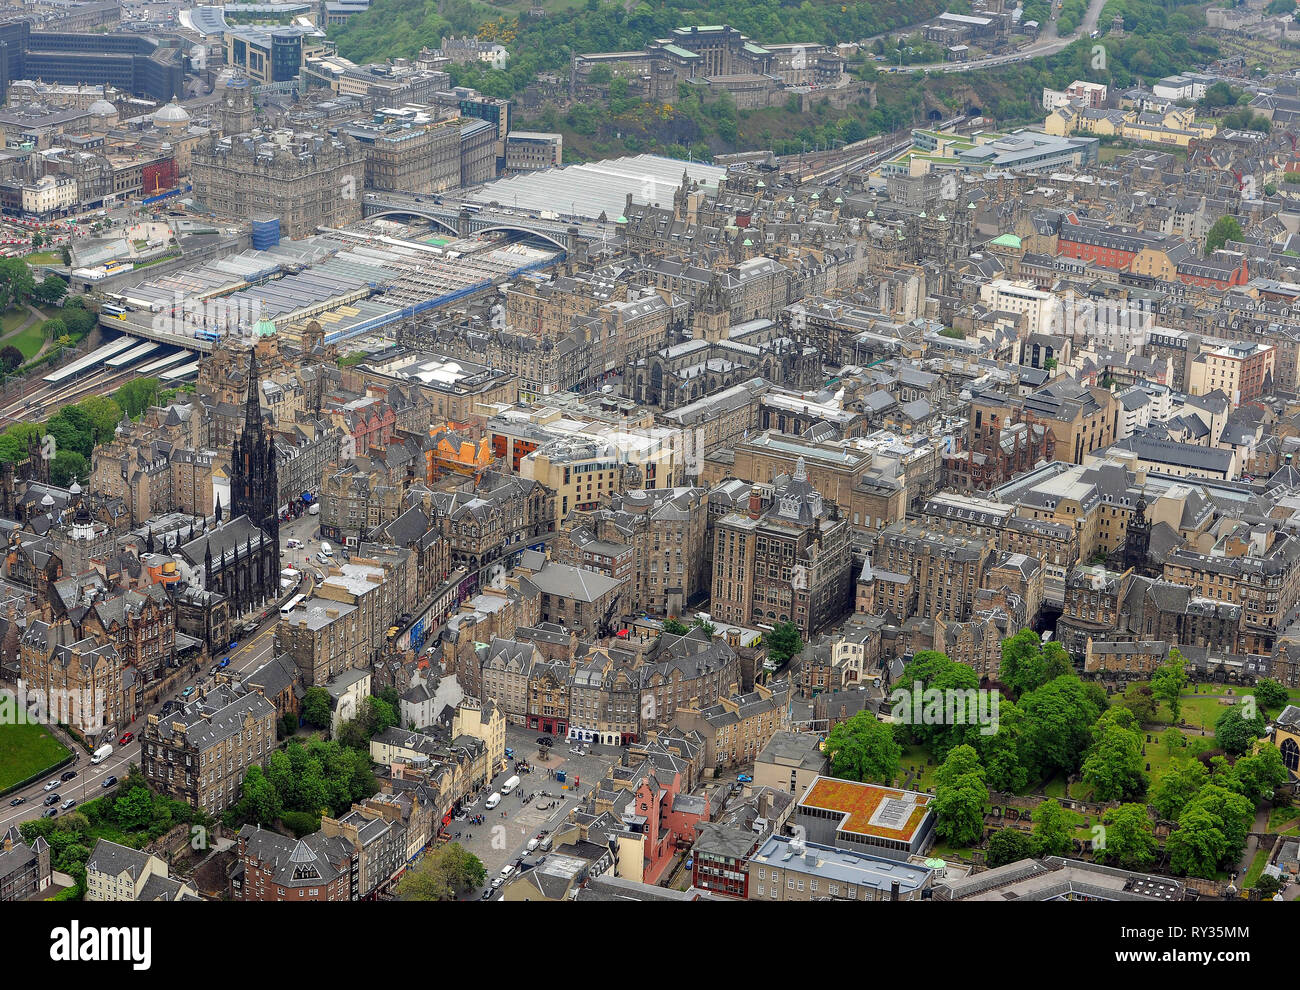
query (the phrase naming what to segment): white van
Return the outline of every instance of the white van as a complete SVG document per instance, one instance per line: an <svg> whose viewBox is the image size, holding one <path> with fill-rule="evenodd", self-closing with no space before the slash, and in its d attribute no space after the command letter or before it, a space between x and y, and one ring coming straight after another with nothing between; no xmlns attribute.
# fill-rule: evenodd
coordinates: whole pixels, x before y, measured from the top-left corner
<svg viewBox="0 0 1300 990"><path fill-rule="evenodd" d="M322 541L320 552L327 557L333 557L334 553L332 547L328 542Z"/></svg>
<svg viewBox="0 0 1300 990"><path fill-rule="evenodd" d="M497 807L501 801L501 794L494 792L487 800L485 804L485 810L491 810Z"/></svg>
<svg viewBox="0 0 1300 990"><path fill-rule="evenodd" d="M511 777L502 785L500 794L509 795L520 783L520 779L517 775Z"/></svg>
<svg viewBox="0 0 1300 990"><path fill-rule="evenodd" d="M113 748L111 744L105 744L97 749L94 753L91 760L92 764L98 764L102 762L112 754Z"/></svg>

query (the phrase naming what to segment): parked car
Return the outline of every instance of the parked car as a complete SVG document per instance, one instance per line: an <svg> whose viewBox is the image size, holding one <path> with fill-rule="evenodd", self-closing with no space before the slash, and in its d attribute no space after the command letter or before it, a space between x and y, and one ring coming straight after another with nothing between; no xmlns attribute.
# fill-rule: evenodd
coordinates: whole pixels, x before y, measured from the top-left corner
<svg viewBox="0 0 1300 990"><path fill-rule="evenodd" d="M77 770L67 770L61 776L61 780L65 782L72 780L77 776Z"/></svg>
<svg viewBox="0 0 1300 990"><path fill-rule="evenodd" d="M17 797L10 801L10 806L15 807L20 805L26 803L26 797Z"/></svg>
<svg viewBox="0 0 1300 990"><path fill-rule="evenodd" d="M112 787L118 783L118 778L115 776L110 776L104 780L101 786L103 788Z"/></svg>
<svg viewBox="0 0 1300 990"><path fill-rule="evenodd" d="M217 665L219 669L223 669L229 666L231 661L231 657L226 657L221 660L219 664Z"/></svg>
<svg viewBox="0 0 1300 990"><path fill-rule="evenodd" d="M164 703L161 708L161 714L165 715L171 712L175 707L175 702L170 700Z"/></svg>
<svg viewBox="0 0 1300 990"><path fill-rule="evenodd" d="M737 780L741 783L753 783L753 777L748 774L738 774Z"/></svg>
<svg viewBox="0 0 1300 990"><path fill-rule="evenodd" d="M480 899L484 901L490 900L494 896L495 890L495 886L490 886L483 891Z"/></svg>
<svg viewBox="0 0 1300 990"><path fill-rule="evenodd" d="M128 731L121 736L118 743L119 746L125 746L131 743L135 737L133 732Z"/></svg>
<svg viewBox="0 0 1300 990"><path fill-rule="evenodd" d="M77 800L74 798L69 798L60 805L60 810L65 811L69 810L77 804Z"/></svg>
<svg viewBox="0 0 1300 990"><path fill-rule="evenodd" d="M181 698L189 698L194 694L195 690L194 686L189 686L184 689L181 693Z"/></svg>
<svg viewBox="0 0 1300 990"><path fill-rule="evenodd" d="M244 624L243 629L245 635L249 635L254 634L257 630L257 623L251 621Z"/></svg>
<svg viewBox="0 0 1300 990"><path fill-rule="evenodd" d="M219 668L217 665L213 665L210 669L209 667L208 676L214 676L216 672L217 672Z"/></svg>

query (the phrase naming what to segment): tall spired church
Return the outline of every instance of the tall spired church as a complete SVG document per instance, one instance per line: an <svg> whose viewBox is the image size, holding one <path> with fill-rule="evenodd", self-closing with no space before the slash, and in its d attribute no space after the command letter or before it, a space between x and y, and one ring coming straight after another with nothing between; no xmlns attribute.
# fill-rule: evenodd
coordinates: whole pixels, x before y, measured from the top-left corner
<svg viewBox="0 0 1300 990"><path fill-rule="evenodd" d="M278 510L278 486L275 445L265 428L260 409L260 386L255 349L251 354L244 427L241 436L235 439L232 451L231 518L246 515L253 524L263 530L278 544L279 515Z"/></svg>

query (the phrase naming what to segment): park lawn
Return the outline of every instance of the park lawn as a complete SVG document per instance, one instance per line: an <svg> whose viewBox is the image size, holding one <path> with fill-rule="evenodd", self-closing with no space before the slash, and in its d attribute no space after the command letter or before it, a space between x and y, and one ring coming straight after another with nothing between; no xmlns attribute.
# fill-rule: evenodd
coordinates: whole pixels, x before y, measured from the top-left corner
<svg viewBox="0 0 1300 990"><path fill-rule="evenodd" d="M911 790L927 791L935 787L934 776L939 766L926 765L931 757L923 745L916 744L902 747L902 754L900 760L900 781L905 778L908 768L914 767L920 771L920 780L913 778Z"/></svg>
<svg viewBox="0 0 1300 990"><path fill-rule="evenodd" d="M59 763L68 756L70 751L44 725L31 723L0 724L0 792L18 783L41 773Z"/></svg>
<svg viewBox="0 0 1300 990"><path fill-rule="evenodd" d="M42 264L53 265L62 265L64 264L61 252L41 250L28 255L24 260L30 265L38 265Z"/></svg>
<svg viewBox="0 0 1300 990"><path fill-rule="evenodd" d="M46 342L46 338L39 323L35 323L13 336L0 341L0 345L13 345L22 352L25 362L35 358Z"/></svg>
<svg viewBox="0 0 1300 990"><path fill-rule="evenodd" d="M1292 806L1270 808L1267 831L1275 831L1292 822L1300 819L1300 807Z"/></svg>
<svg viewBox="0 0 1300 990"><path fill-rule="evenodd" d="M1241 884L1243 890L1252 889L1258 881L1267 863L1269 854L1267 850L1259 849L1256 854Z"/></svg>
<svg viewBox="0 0 1300 990"><path fill-rule="evenodd" d="M0 314L0 334L6 335L15 331L29 318L30 313L25 307L13 307Z"/></svg>

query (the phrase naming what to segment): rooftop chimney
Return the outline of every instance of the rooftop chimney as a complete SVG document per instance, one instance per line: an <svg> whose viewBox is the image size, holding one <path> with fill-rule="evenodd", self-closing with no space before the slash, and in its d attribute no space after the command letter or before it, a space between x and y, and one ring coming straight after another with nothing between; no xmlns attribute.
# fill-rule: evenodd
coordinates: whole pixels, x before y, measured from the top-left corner
<svg viewBox="0 0 1300 990"><path fill-rule="evenodd" d="M761 514L761 502L762 500L760 488L756 485L751 488L751 492L749 498L749 518L756 520L760 518Z"/></svg>

